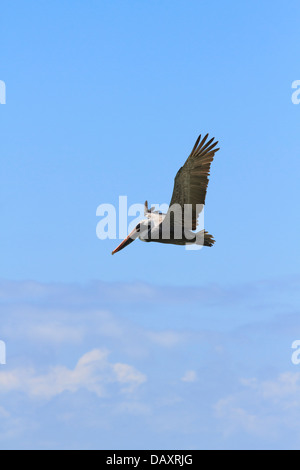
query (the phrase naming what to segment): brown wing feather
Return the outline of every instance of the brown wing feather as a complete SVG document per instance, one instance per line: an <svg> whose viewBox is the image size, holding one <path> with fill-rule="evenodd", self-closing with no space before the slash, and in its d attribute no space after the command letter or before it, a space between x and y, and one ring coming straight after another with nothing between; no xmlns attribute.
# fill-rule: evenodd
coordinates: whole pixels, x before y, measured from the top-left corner
<svg viewBox="0 0 300 470"><path fill-rule="evenodd" d="M211 162L212 162L215 154L220 148L215 148L218 142L213 143L214 138L210 139L206 144L208 137L208 133L201 141L201 134L197 140L190 155L186 161L183 167L180 168L175 178L173 193L170 204L170 207L175 204L179 204L182 209L182 218L184 224L184 205L189 204L191 209L192 217L192 230L195 230L197 226L198 217L204 205L208 186Z"/></svg>

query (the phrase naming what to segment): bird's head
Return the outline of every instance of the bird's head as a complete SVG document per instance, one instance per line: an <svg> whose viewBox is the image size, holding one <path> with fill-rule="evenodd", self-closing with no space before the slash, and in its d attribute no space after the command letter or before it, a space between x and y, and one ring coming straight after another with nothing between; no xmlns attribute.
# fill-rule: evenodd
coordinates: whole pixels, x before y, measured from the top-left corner
<svg viewBox="0 0 300 470"><path fill-rule="evenodd" d="M126 247L142 235L144 236L147 234L150 227L150 223L148 219L145 219L138 223L136 227L132 231L117 247L116 249L112 251L112 254L114 254Z"/></svg>

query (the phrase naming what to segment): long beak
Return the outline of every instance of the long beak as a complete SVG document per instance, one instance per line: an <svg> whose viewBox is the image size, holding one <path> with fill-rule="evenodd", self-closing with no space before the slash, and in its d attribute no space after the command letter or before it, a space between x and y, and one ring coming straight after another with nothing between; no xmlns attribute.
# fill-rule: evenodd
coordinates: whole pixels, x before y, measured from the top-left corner
<svg viewBox="0 0 300 470"><path fill-rule="evenodd" d="M134 241L139 235L139 224L117 247L113 252L112 250L112 255L116 253L126 247Z"/></svg>

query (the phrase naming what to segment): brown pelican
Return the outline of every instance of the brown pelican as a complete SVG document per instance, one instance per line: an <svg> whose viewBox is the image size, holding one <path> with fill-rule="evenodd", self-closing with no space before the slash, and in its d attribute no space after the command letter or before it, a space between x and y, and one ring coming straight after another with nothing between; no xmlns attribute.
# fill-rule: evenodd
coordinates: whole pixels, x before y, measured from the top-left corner
<svg viewBox="0 0 300 470"><path fill-rule="evenodd" d="M205 202L210 171L210 167L215 154L220 148L215 148L218 142L213 142L214 138L208 141L208 133L201 141L201 134L196 141L191 153L187 159L183 167L180 168L175 178L174 187L169 209L167 213L163 214L153 210L152 207L149 211L147 200L145 203L145 213L146 219L142 220L128 236L118 246L112 253L113 254L121 250L138 238L143 241L150 242L156 242L179 245L194 244L208 246L212 246L215 241L212 236L204 230L194 232L197 228L199 215L203 209Z"/></svg>

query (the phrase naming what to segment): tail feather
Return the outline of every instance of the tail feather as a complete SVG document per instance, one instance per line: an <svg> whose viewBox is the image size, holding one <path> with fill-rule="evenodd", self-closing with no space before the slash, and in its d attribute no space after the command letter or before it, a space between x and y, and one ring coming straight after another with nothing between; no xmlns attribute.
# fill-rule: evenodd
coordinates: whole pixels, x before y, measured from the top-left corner
<svg viewBox="0 0 300 470"><path fill-rule="evenodd" d="M208 231L202 230L196 233L196 242L197 244L210 247L214 245L215 241L212 235L207 232Z"/></svg>

